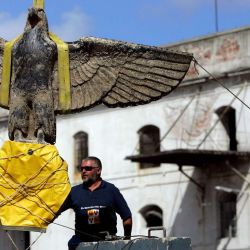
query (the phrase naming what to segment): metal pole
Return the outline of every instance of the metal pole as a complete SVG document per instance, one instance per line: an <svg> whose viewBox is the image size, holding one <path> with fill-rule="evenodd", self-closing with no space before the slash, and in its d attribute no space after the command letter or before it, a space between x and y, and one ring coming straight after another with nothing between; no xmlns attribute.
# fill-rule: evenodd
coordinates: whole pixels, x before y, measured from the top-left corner
<svg viewBox="0 0 250 250"><path fill-rule="evenodd" d="M217 33L219 31L218 22L218 5L217 0L215 0L214 5L215 3L215 29Z"/></svg>

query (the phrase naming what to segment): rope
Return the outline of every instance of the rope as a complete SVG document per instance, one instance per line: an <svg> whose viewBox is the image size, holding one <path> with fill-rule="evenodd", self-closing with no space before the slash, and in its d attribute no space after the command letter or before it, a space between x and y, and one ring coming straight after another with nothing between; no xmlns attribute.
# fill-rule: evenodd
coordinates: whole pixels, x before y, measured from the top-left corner
<svg viewBox="0 0 250 250"><path fill-rule="evenodd" d="M42 235L42 233L40 233L40 235L32 242L28 248L25 249L28 250L38 241L38 240Z"/></svg>
<svg viewBox="0 0 250 250"><path fill-rule="evenodd" d="M54 156L41 167L36 174L32 176L23 184L18 183L16 180L12 180L15 184L19 185L15 193L8 197L6 197L6 200L13 205L24 209L28 211L31 215L35 216L40 219L49 224L50 222L35 214L28 209L22 206L15 204L12 198L21 194L30 195L27 191L27 188L34 187L36 186L35 184L31 185L27 185L28 181L35 178L42 170L52 159L58 155ZM245 107L250 108L247 104L238 97L242 89L236 95L221 82L209 72L201 65L200 65L196 59L193 59L195 63L195 66L198 65L206 72L217 82L224 88L234 96L234 98L229 105L231 105L236 99L240 101ZM159 141L162 142L167 136L174 127L181 117L185 112L192 102L196 95L194 95L186 106L182 111L175 121L168 130ZM87 236L101 240L102 238L87 233L55 222L51 223L80 233ZM40 186L40 189L43 189L45 185L57 185L60 183L45 183L54 173L60 169L61 165L57 170L53 171L49 177L45 178L42 182L38 183L37 186ZM198 148L200 147L220 120L219 118L207 134L203 140L198 146ZM4 158L0 158L2 160L13 158L18 158L23 156L27 154L22 153L17 155ZM6 231L7 234L14 247L18 250L19 249L13 240L10 234ZM42 234L42 232L37 238L26 250L30 249L32 245L33 245L38 241ZM12 184L7 182L3 175L1 174L7 184L12 189L16 189ZM133 244L136 239L129 241L122 249L126 248L129 244ZM137 235L139 236L130 236L133 237L155 238L157 237L152 237ZM40 198L40 202L44 203L43 205L49 206ZM226 108L222 113L221 118L227 110ZM1 201L0 206L4 203ZM35 196L38 194L34 192ZM236 172L233 168L231 169ZM3 167L0 165L1 169ZM35 149L37 150L41 148Z"/></svg>
<svg viewBox="0 0 250 250"><path fill-rule="evenodd" d="M226 113L230 107L236 99L236 97L234 97L231 101L227 106L227 107L222 113L211 128L209 130L206 134L202 141L199 143L196 149L199 149L200 147L205 141L214 129L216 126L221 120L221 119ZM239 91L238 90L237 96L239 95L245 86L243 85ZM234 96L236 96L235 94Z"/></svg>
<svg viewBox="0 0 250 250"><path fill-rule="evenodd" d="M240 121L242 115L243 109L243 104L242 104L240 109L238 117L237 126L237 128ZM243 99L242 97L243 101L244 101L246 97L247 91L245 88ZM245 84L246 85L248 85L246 81Z"/></svg>
<svg viewBox="0 0 250 250"><path fill-rule="evenodd" d="M43 189L47 185L51 185L66 184L64 183L48 183L49 178L53 175L58 171L66 171L61 169L63 161L57 169L53 171L41 181L36 183L28 183L38 176L41 172L54 158L58 156L58 154L55 154L35 173L31 176L22 184L18 182L15 178L5 171L1 165L0 166L4 171L6 175L7 174L12 178L13 183L7 181L3 174L0 175L6 183L9 188L15 190L13 194L9 196L5 196L4 194L0 192L0 195L6 199L0 202L0 207L8 203L12 205L26 210L29 214L38 218L49 225L51 222L34 213L27 208L21 205L16 204L15 200L16 200L24 196L28 196L25 198L33 202L38 206L42 207L49 212L55 217L56 216L47 204L38 196L37 191ZM81 231L58 223L52 222L54 224L74 231L86 236L91 237L97 240L103 240L99 236L89 234ZM26 155L28 155L23 153L9 157L4 158L0 158L1 159L19 158ZM27 250L38 241L42 234L42 232L37 238L26 250ZM17 250L19 250L17 246L14 241L8 233L8 236L13 244ZM27 192L31 188L36 188L36 192ZM38 198L39 202L32 199L35 195ZM43 146L35 150L41 149Z"/></svg>
<svg viewBox="0 0 250 250"><path fill-rule="evenodd" d="M9 231L5 231L8 237L13 245L16 249L17 250L19 250L18 246L17 246L11 236L8 232Z"/></svg>
<svg viewBox="0 0 250 250"><path fill-rule="evenodd" d="M243 180L249 185L250 185L250 181L247 179L249 178L247 178L239 171L228 163L228 164L233 172Z"/></svg>
<svg viewBox="0 0 250 250"><path fill-rule="evenodd" d="M197 117L197 113L196 111L198 108L200 101L200 91L197 96L197 97L194 110L193 115L191 127L190 130L190 134L189 131L185 130L185 131L188 135L188 140L187 138L186 144L190 143L191 138L192 136L192 132L195 126L194 123L195 125L195 121ZM196 66L195 69L197 72L198 74L197 68L196 70ZM183 137L182 140L184 139Z"/></svg>
<svg viewBox="0 0 250 250"><path fill-rule="evenodd" d="M183 115L187 109L189 107L196 96L196 94L194 94L183 110L181 112L174 122L167 131L162 137L159 142L160 143L165 139L172 130ZM158 144L157 146L159 146Z"/></svg>
<svg viewBox="0 0 250 250"><path fill-rule="evenodd" d="M155 149L157 149L160 145L162 141L166 138L175 126L177 123L181 118L185 112L191 104L195 98L197 94L194 94L191 98L190 100L184 108L179 115L175 120L168 130L166 131L159 141L155 146ZM139 143L138 141L131 155L133 155L137 148L138 148L139 144Z"/></svg>
<svg viewBox="0 0 250 250"><path fill-rule="evenodd" d="M52 222L52 224L56 224L55 225L63 227L74 231L86 236L94 238L94 239L103 240L103 238L99 237L98 236L89 234L80 230L74 229L76 228L72 228L68 226L67 226L54 222Z"/></svg>
<svg viewBox="0 0 250 250"><path fill-rule="evenodd" d="M228 88L220 81L212 74L208 71L194 58L193 59L195 64L197 64L199 66L209 75L218 83L224 88L239 101L246 107L249 109L250 109L250 107L242 100L237 96Z"/></svg>
<svg viewBox="0 0 250 250"><path fill-rule="evenodd" d="M65 164L63 162L59 165L57 169L53 171L48 175L41 181L39 183L37 182L30 183L33 179L37 177L46 166L56 157L58 157L58 154L55 154L35 173L28 178L24 183L20 183L8 173L7 174L12 178L12 182L8 181L1 173L0 175L9 187L15 191L12 195L6 196L0 192L0 195L5 199L0 202L0 207L9 203L17 207L21 208L25 210L30 214L38 218L49 225L50 222L43 218L35 214L24 206L16 204L16 201L20 199L25 196L26 199L36 204L36 206L41 207L49 213L55 217L55 214L44 200L40 198L38 194L38 190L43 190L46 185L58 185L58 183L48 183L48 181L52 175L53 175L58 171L67 171L60 168ZM22 153L11 157L12 158L18 158L23 156L27 154ZM38 150L44 147L45 145L42 146L32 151ZM33 197L37 197L38 201L34 200ZM31 188L36 188L36 190L31 190ZM4 169L0 164L0 168ZM6 170L5 173L6 175Z"/></svg>
<svg viewBox="0 0 250 250"><path fill-rule="evenodd" d="M44 169L54 158L58 156L58 154L56 154L50 158L36 173L28 178L25 182L21 184L16 181L14 183L19 185L18 188L14 187L11 183L8 183L6 179L5 179L3 175L1 175L5 182L14 190L17 190L13 194L7 197L2 194L5 198L6 199L1 202L0 203L0 207L4 205L7 205L5 204L9 202L7 201L14 200L12 199L16 198L16 200L21 193L21 196L29 196L29 193L27 193L27 189L30 187L27 185L26 185L30 180L35 178L41 173L42 169ZM55 171L48 176L47 175L47 180L53 175ZM63 165L61 163L61 165L59 168ZM14 179L13 176L12 178ZM39 198L40 200L40 197Z"/></svg>
<svg viewBox="0 0 250 250"><path fill-rule="evenodd" d="M166 131L157 144L156 146L155 144L155 149L160 145L163 140L167 137L177 123L183 115L187 109L189 107L196 96L198 94L194 94L190 100L181 112L174 122L168 130ZM139 141L138 141L131 155L133 155L137 149L139 145Z"/></svg>

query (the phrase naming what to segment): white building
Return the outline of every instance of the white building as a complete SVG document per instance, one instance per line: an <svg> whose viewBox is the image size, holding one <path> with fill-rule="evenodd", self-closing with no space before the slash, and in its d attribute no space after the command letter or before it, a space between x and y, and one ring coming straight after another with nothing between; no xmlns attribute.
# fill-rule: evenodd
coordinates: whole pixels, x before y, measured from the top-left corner
<svg viewBox="0 0 250 250"><path fill-rule="evenodd" d="M250 106L250 27L200 38L168 46L172 49L192 52L199 63L219 81L216 81L198 65L192 65L188 74L183 83L167 97L147 105L123 109L111 109L101 106L79 114L57 117L57 147L62 157L68 162L70 179L73 185L81 182L76 166L81 153L99 157L103 163L103 178L119 187L126 199L133 213L133 235L147 235L148 226L163 225L167 230L167 236L186 236L191 237L194 250L237 249L250 249L250 216L249 183L250 143L248 139L250 132L248 125L250 118L250 110L238 100L224 86ZM67 249L67 242L74 232L68 228L50 224L47 230L31 248L32 250L53 249ZM72 211L67 211L57 219L56 223L74 228L74 215ZM4 115L0 123L0 140L7 140L7 124ZM145 154L151 155L151 164L142 164L124 159L128 156L135 161L146 160ZM23 240L25 233L16 233L16 240ZM8 240L6 237L0 248L6 250ZM32 243L39 234L31 233L30 239ZM120 222L118 235L122 235Z"/></svg>

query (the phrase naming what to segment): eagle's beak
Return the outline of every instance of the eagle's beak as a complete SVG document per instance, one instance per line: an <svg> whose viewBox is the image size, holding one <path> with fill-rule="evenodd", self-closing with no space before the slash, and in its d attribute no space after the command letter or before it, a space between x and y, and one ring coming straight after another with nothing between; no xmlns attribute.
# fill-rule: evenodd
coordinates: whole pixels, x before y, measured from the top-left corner
<svg viewBox="0 0 250 250"><path fill-rule="evenodd" d="M38 9L34 8L31 8L29 9L28 20L32 28L40 21L40 19L38 15Z"/></svg>

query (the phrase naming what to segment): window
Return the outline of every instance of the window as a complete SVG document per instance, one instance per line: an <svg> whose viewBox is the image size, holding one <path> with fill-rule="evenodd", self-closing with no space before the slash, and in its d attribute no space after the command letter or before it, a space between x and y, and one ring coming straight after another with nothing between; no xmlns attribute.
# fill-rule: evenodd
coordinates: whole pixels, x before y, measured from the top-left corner
<svg viewBox="0 0 250 250"><path fill-rule="evenodd" d="M162 209L156 205L148 205L144 207L140 210L141 215L142 215L146 222L146 226L148 227L163 226L163 216Z"/></svg>
<svg viewBox="0 0 250 250"><path fill-rule="evenodd" d="M160 151L160 132L159 128L153 125L147 125L143 127L138 131L139 137L139 148L140 154L144 155L145 154L146 155L158 152ZM140 166L140 168L144 168L157 167L159 166L159 164L149 163L141 163Z"/></svg>
<svg viewBox="0 0 250 250"><path fill-rule="evenodd" d="M237 200L237 195L233 193L224 193L224 194L220 196L219 204L220 218L220 236L221 238L230 237L236 237L237 229L237 214L236 210Z"/></svg>
<svg viewBox="0 0 250 250"><path fill-rule="evenodd" d="M230 150L237 150L236 130L236 114L235 109L229 106L223 106L216 110L216 114L219 116L222 123L229 137L230 142L229 149Z"/></svg>
<svg viewBox="0 0 250 250"><path fill-rule="evenodd" d="M74 172L75 180L79 179L80 177L80 172L79 172L82 160L88 156L88 134L82 131L80 131L74 135Z"/></svg>

